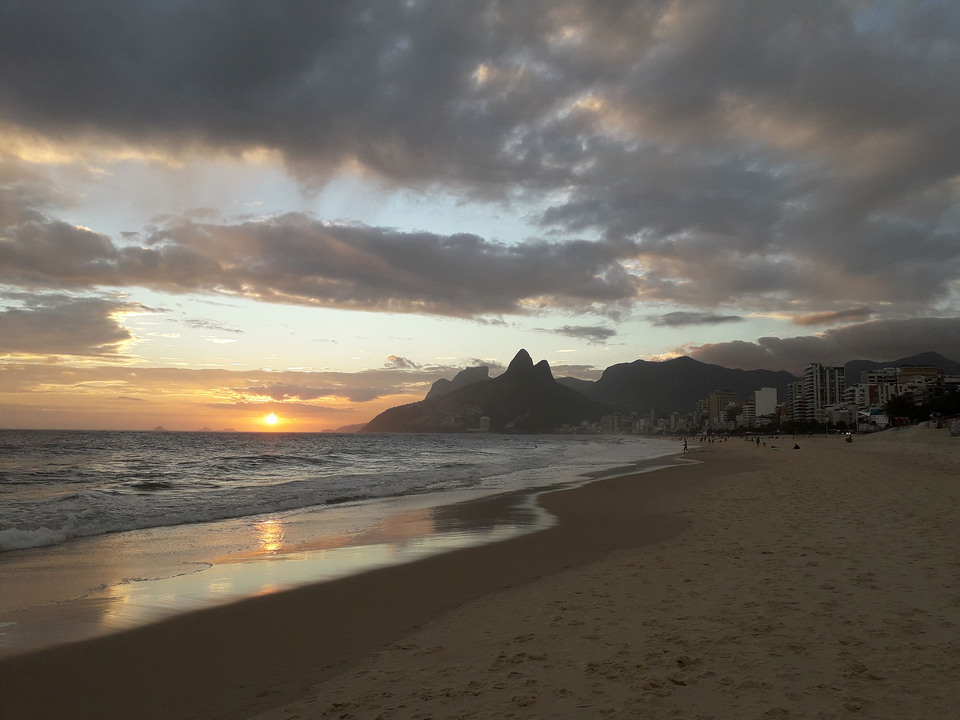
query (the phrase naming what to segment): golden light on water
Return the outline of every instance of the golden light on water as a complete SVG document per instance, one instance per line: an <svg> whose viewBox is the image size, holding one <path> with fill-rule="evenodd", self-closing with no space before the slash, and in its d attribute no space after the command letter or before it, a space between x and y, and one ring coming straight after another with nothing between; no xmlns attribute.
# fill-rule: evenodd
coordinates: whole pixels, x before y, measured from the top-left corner
<svg viewBox="0 0 960 720"><path fill-rule="evenodd" d="M267 553L275 553L282 545L284 535L281 523L273 519L268 519L257 523L256 527L259 535L260 551Z"/></svg>

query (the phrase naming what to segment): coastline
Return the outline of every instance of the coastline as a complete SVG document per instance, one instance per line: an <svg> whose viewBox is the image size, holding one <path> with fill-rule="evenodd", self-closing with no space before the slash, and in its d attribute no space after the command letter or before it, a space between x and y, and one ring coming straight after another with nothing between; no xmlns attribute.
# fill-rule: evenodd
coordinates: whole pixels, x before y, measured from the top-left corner
<svg viewBox="0 0 960 720"><path fill-rule="evenodd" d="M387 565L399 564L460 546L489 542L550 524L551 520L527 492L475 497L469 493L448 492L379 500L356 504L192 525L180 525L84 538L66 545L28 549L0 558L0 658L126 630L180 614L240 601L244 598L330 580ZM15 583L17 577L29 577L31 582Z"/></svg>
<svg viewBox="0 0 960 720"><path fill-rule="evenodd" d="M0 672L6 678L0 691L0 717L52 717L68 713L72 718L113 716L149 718L240 717L298 696L301 685L319 674L325 677L345 669L373 651L435 617L482 596L597 559L613 549L676 534L685 524L657 509L654 497L674 495L670 470L695 471L700 465L685 464L650 472L589 481L574 487L541 494L539 503L558 520L553 526L498 542L464 548L397 565L169 617L150 624L73 643L0 658ZM450 511L462 518L467 507L490 515L480 501ZM620 522L612 524L610 512L619 507ZM66 688L61 694L44 692L50 686ZM667 458L657 458L656 466L671 461Z"/></svg>
<svg viewBox="0 0 960 720"><path fill-rule="evenodd" d="M528 438L418 438L411 442L379 437L373 443L311 438L310 449L337 454L344 470L309 480L314 462L297 439L271 449L291 461L278 463L291 477L308 480L301 495L299 479L276 487L267 471L268 498L258 496L259 440L204 448L198 459L186 443L184 468L220 457L205 480L194 507L181 514L185 502L190 503L194 481L175 470L166 489L128 491L125 467L133 453L144 449L141 438L121 433L107 436L119 448L92 456L113 470L66 497L66 502L32 503L29 482L23 498L14 493L11 504L4 507L4 539L14 545L58 534L49 528L59 528L70 540L0 552L0 657L134 627L179 613L411 560L458 547L497 541L555 522L534 500L534 495L546 489L579 484L587 471L629 463L648 454L657 459L677 453L677 443L663 440L540 438L542 451ZM37 458L38 492L66 493L54 480L44 486L45 455ZM221 489L232 483L233 456L239 457L248 481L218 497ZM396 463L380 466L376 450L400 452ZM142 523L129 513L139 505L155 506ZM82 444L75 433L63 433L64 442L73 449ZM171 513L176 522L152 523ZM289 496L284 508L275 506L280 496ZM40 530L18 532L19 523ZM353 492L365 482L370 491ZM116 524L113 532L96 531Z"/></svg>
<svg viewBox="0 0 960 720"><path fill-rule="evenodd" d="M950 717L960 701L960 513L960 442L945 430L919 427L845 441L841 437L784 439L760 447L737 440L710 445L696 490L668 497L664 507L689 525L673 537L608 553L602 558L480 599L431 622L335 678L306 687L300 699L259 715L257 720L285 720L317 718L526 717L870 718L874 720ZM686 471L666 470L678 479Z"/></svg>
<svg viewBox="0 0 960 720"><path fill-rule="evenodd" d="M204 523L168 526L82 538L63 545L26 549L0 555L0 657L21 654L137 627L180 614L394 565L469 546L489 544L551 526L556 519L535 500L540 494L612 475L644 471L675 462L668 454L563 479L559 482L513 490L470 489L383 498Z"/></svg>
<svg viewBox="0 0 960 720"><path fill-rule="evenodd" d="M917 428L844 442L835 437L781 441L778 450L737 441L700 446L693 457L702 462L602 480L541 496L541 503L559 518L556 526L521 537L186 615L128 632L2 661L1 717L259 718L266 720L310 718L662 716L843 718L858 713L870 718L945 717L960 703L960 640L960 483L957 479L960 444L943 430Z"/></svg>

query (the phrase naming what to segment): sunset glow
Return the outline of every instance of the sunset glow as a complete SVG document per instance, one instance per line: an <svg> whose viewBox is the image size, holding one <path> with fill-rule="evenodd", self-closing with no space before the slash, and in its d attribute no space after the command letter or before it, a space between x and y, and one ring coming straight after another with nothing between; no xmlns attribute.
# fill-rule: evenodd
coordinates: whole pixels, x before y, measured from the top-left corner
<svg viewBox="0 0 960 720"><path fill-rule="evenodd" d="M683 356L730 368L802 371L809 362L891 361L931 350L960 361L960 161L954 149L960 97L951 82L960 56L960 29L951 3L840 2L767 4L760 15L747 3L614 3L600 13L591 2L467 3L456 13L437 13L442 3L306 4L136 4L103 0L103 12L90 13L82 3L58 2L55 23L45 3L0 3L0 29L9 29L0 56L0 428L343 432L355 431L388 407L421 401L436 381L484 364L496 378L521 348L548 362L554 375L594 381L612 365Z"/></svg>

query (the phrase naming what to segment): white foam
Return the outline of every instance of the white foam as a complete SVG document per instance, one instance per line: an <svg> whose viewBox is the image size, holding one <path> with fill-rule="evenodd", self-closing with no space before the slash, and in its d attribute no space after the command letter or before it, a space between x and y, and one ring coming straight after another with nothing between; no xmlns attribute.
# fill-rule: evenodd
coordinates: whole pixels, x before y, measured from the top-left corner
<svg viewBox="0 0 960 720"><path fill-rule="evenodd" d="M676 451L675 444L637 437L479 436L347 436L340 438L280 437L267 449L258 438L213 438L213 444L196 446L196 437L162 437L169 446L153 448L150 435L122 434L113 443L141 441L145 446L118 450L108 447L91 452L87 457L72 455L70 466L60 461L48 481L42 478L43 458L36 460L36 468L8 487L0 512L0 551L49 546L77 538L116 532L193 524L329 505L434 492L469 490L491 493L574 482L581 473L619 466ZM325 465L322 458L334 455L323 443L335 444L337 462Z"/></svg>

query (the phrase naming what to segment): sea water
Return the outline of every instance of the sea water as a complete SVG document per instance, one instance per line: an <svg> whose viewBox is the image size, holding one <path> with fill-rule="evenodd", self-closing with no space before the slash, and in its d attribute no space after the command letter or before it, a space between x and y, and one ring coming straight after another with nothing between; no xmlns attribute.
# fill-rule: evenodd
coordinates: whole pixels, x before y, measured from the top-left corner
<svg viewBox="0 0 960 720"><path fill-rule="evenodd" d="M1 430L0 435L0 551L59 544L75 538L125 531L205 522L313 507L327 507L370 500L468 489L491 494L574 481L582 472L620 466L675 451L675 444L630 436L570 436L345 434L28 431Z"/></svg>
<svg viewBox="0 0 960 720"><path fill-rule="evenodd" d="M594 476L677 453L677 442L635 436L326 434L267 433L23 431L1 430L0 435L0 651L20 650L149 622L169 614L411 560L468 545L501 540L551 523L535 502L536 492L583 483L587 472Z"/></svg>

